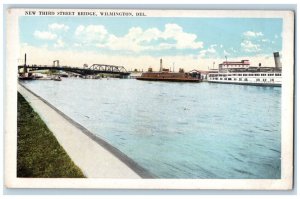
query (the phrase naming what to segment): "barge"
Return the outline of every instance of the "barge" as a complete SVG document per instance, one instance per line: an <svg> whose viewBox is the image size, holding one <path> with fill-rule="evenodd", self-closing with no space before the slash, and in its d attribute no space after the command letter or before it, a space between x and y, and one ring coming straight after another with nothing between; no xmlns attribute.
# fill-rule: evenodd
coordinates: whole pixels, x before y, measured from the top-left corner
<svg viewBox="0 0 300 199"><path fill-rule="evenodd" d="M188 72L184 72L184 69L179 69L179 72L172 72L168 69L164 69L162 66L162 59L160 59L160 71L158 72L153 72L151 67L148 70L148 72L144 72L140 77L136 77L137 80L156 81L160 81L179 82L193 82L197 83L202 81L201 74L201 73L194 70L195 71Z"/></svg>

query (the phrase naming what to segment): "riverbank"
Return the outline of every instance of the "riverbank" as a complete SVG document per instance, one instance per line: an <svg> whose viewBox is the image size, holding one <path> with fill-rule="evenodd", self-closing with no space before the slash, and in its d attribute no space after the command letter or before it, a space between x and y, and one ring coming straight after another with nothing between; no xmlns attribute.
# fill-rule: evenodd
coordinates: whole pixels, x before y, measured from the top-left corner
<svg viewBox="0 0 300 199"><path fill-rule="evenodd" d="M19 84L18 86L18 90L31 106L39 115L53 133L60 144L78 167L82 170L84 175L89 178L150 178L154 177L117 149L113 147L103 140L93 135L86 129L74 121L47 102L24 87Z"/></svg>
<svg viewBox="0 0 300 199"><path fill-rule="evenodd" d="M51 131L47 127L36 112L32 109L28 103L21 94L18 93L18 128L17 151L17 177L31 177L48 178L46 177L55 178L83 178L84 176L82 172L74 163L62 147L61 147Z"/></svg>

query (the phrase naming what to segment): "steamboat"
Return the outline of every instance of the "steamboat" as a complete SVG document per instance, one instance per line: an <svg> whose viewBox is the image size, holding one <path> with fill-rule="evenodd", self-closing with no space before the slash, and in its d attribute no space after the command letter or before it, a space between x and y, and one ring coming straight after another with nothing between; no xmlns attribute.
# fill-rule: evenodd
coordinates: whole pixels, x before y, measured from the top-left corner
<svg viewBox="0 0 300 199"><path fill-rule="evenodd" d="M251 66L249 60L242 60L239 62L231 62L227 61L227 60L220 64L218 70L214 71L210 71L208 75L208 82L217 83L240 84L251 85L268 86L272 86L281 87L282 81L282 64L281 64L279 52L274 52L273 55L274 55L275 67L262 67L260 63L259 66Z"/></svg>

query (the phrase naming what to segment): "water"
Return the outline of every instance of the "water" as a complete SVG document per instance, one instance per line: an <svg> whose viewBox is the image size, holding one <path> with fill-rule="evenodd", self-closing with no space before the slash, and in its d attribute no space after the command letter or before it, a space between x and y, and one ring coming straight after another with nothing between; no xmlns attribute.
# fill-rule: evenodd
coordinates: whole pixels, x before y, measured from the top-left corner
<svg viewBox="0 0 300 199"><path fill-rule="evenodd" d="M281 88L238 85L203 83L174 83L141 81L129 79L105 79L99 80L64 78L62 82L54 81L25 81L26 86L92 132L120 150L143 167L160 178L202 178L251 179L280 178L281 172L280 158L281 154L281 99Z"/></svg>

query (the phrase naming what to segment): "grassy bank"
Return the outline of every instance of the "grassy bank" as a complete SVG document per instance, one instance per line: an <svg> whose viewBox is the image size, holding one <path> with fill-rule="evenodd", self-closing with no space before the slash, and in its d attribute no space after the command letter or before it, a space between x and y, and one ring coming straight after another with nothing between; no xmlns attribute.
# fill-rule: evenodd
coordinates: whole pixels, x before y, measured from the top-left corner
<svg viewBox="0 0 300 199"><path fill-rule="evenodd" d="M17 141L17 176L22 177L59 178L63 177L70 178L77 178L84 177L82 172L74 163L62 147L61 147L51 131L47 127L36 112L31 107L25 99L18 92L18 127L17 134L18 132Z"/></svg>

